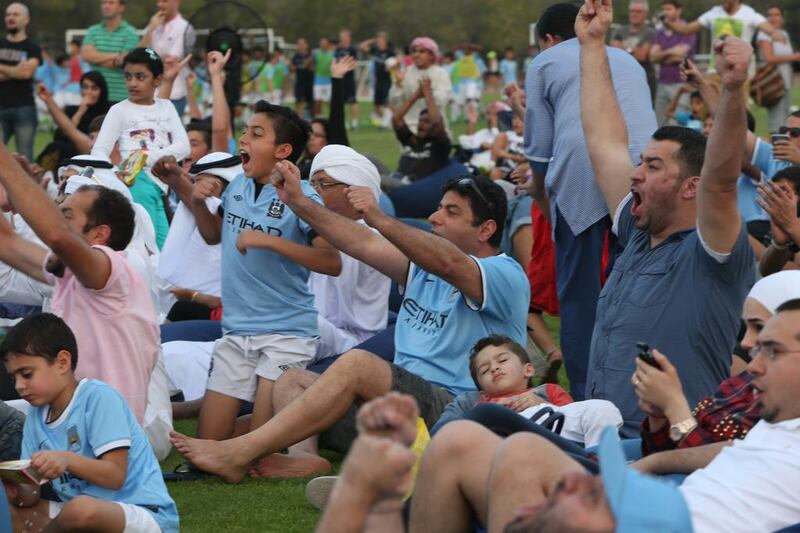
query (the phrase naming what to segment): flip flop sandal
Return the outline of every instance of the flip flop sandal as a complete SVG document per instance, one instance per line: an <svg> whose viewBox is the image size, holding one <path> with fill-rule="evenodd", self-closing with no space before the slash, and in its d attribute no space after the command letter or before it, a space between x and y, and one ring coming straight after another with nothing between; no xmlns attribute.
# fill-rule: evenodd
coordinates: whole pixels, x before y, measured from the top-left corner
<svg viewBox="0 0 800 533"><path fill-rule="evenodd" d="M184 462L177 465L172 472L162 472L164 482L183 481L194 481L206 478L209 474L196 468L188 462Z"/></svg>

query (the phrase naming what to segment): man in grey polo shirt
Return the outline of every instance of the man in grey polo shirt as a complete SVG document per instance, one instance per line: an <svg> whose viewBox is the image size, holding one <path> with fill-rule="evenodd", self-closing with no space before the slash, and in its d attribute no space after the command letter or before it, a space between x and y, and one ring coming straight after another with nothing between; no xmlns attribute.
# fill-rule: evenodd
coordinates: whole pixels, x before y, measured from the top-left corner
<svg viewBox="0 0 800 533"><path fill-rule="evenodd" d="M642 341L668 355L678 371L690 405L712 392L730 373L731 355L739 325L739 312L754 277L754 258L737 205L736 188L745 143L746 125L742 91L752 50L749 44L733 37L715 44L722 88L713 128L706 146L702 135L685 128L665 127L656 131L636 167L629 156L626 127L615 96L604 44L605 26L597 22L581 35L581 104L583 128L598 185L614 218L614 230L624 248L600 296L592 341L586 396L614 401L626 420L622 432L625 436L637 435L642 415L631 380L637 354L636 341Z"/></svg>
<svg viewBox="0 0 800 533"><path fill-rule="evenodd" d="M578 66L579 46L573 29L579 8L570 2L551 5L543 14L536 26L537 39L542 50L528 67L525 84L526 99L524 151L535 176L531 184L531 195L550 218L554 232L558 297L561 308L561 347L573 398L583 400L590 349L591 328L595 321L595 311L601 287L601 264L605 240L610 223L609 210L595 181L580 123L580 74ZM614 85L630 136L628 140L631 157L637 157L657 127L644 71L635 59L623 50L608 47L607 51L613 74Z"/></svg>

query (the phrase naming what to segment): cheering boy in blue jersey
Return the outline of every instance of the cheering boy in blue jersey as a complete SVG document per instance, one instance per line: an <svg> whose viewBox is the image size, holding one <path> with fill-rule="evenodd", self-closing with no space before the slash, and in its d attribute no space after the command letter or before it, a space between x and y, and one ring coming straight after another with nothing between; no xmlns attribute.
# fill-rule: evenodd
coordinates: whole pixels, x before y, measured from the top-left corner
<svg viewBox="0 0 800 533"><path fill-rule="evenodd" d="M270 179L275 164L282 160L297 161L307 142L311 126L288 108L259 101L240 141L240 156L244 174L237 177L226 187L219 210L215 215L206 208L205 200L213 194L213 186L201 181L194 185L192 207L201 235L210 244L222 243L222 266L223 336L215 345L209 379L198 422L198 436L216 441L233 436L237 414L243 402L252 401L255 405L249 429L255 429L267 421L272 412L271 395L273 382L289 368L304 368L315 353L318 340L317 313L307 282L310 270L329 275L338 275L341 269L341 260L337 252L281 201ZM322 200L308 184L303 183L303 193L321 205Z"/></svg>
<svg viewBox="0 0 800 533"><path fill-rule="evenodd" d="M50 481L61 502L41 501L38 486L25 483L14 483L6 487L15 531L101 531L150 533L179 531L179 521L176 506L166 490L157 460L144 433L122 396L102 381L85 379L78 382L74 375L78 354L76 339L64 321L52 314L39 314L25 318L8 333L0 348L0 356L15 379L16 391L32 405L23 429L22 455L43 478Z"/></svg>

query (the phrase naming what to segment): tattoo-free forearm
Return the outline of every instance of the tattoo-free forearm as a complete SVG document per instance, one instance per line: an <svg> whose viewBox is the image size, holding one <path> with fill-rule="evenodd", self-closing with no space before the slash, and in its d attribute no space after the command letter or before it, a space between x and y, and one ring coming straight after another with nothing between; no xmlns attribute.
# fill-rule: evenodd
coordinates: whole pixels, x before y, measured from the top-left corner
<svg viewBox="0 0 800 533"><path fill-rule="evenodd" d="M724 441L696 447L669 450L652 454L641 460L647 462L647 471L654 474L663 474L676 473L689 474L699 469L704 468L716 457L723 448L731 445L731 441Z"/></svg>

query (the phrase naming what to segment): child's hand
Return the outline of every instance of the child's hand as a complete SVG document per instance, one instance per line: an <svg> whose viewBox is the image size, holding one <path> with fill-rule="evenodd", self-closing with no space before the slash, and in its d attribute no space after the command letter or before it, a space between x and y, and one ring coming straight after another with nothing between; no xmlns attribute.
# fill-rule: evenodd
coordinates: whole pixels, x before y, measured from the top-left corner
<svg viewBox="0 0 800 533"><path fill-rule="evenodd" d="M544 401L540 398L531 390L514 396L502 399L500 404L516 412L521 412L531 407L544 403Z"/></svg>
<svg viewBox="0 0 800 533"><path fill-rule="evenodd" d="M232 49L228 49L224 56L221 52L215 51L209 52L207 55L207 68L209 76L220 75L223 73L226 64L230 58Z"/></svg>
<svg viewBox="0 0 800 533"><path fill-rule="evenodd" d="M211 180L198 180L194 185L192 199L194 203L205 205L205 200L214 196L214 194L217 188L216 184Z"/></svg>
<svg viewBox="0 0 800 533"><path fill-rule="evenodd" d="M192 91L195 85L197 78L197 74L192 70L190 70L186 78L186 83L187 91Z"/></svg>
<svg viewBox="0 0 800 533"><path fill-rule="evenodd" d="M236 241L236 249L244 256L247 252L248 248L255 248L268 249L269 241L273 238L271 236L259 231L253 230L245 230L240 232Z"/></svg>
<svg viewBox="0 0 800 533"><path fill-rule="evenodd" d="M68 469L68 457L66 452L54 451L43 451L32 454L31 461L31 466L35 468L45 479L51 480L59 478Z"/></svg>
<svg viewBox="0 0 800 533"><path fill-rule="evenodd" d="M36 87L36 94L42 101L46 102L52 98L52 95L45 85L43 83L39 83Z"/></svg>
<svg viewBox="0 0 800 533"><path fill-rule="evenodd" d="M299 170L293 163L284 160L276 163L270 176L271 183L275 186L280 199L285 203L290 205L302 197L305 197L300 184L301 179Z"/></svg>
<svg viewBox="0 0 800 533"><path fill-rule="evenodd" d="M175 158L172 156L166 156L159 159L151 169L152 174L169 186L174 188L175 183L179 181L182 176L182 169Z"/></svg>
<svg viewBox="0 0 800 533"><path fill-rule="evenodd" d="M177 56L167 56L164 62L164 69L163 76L164 80L172 81L175 80L181 71L188 63L193 55L189 54L179 61Z"/></svg>

